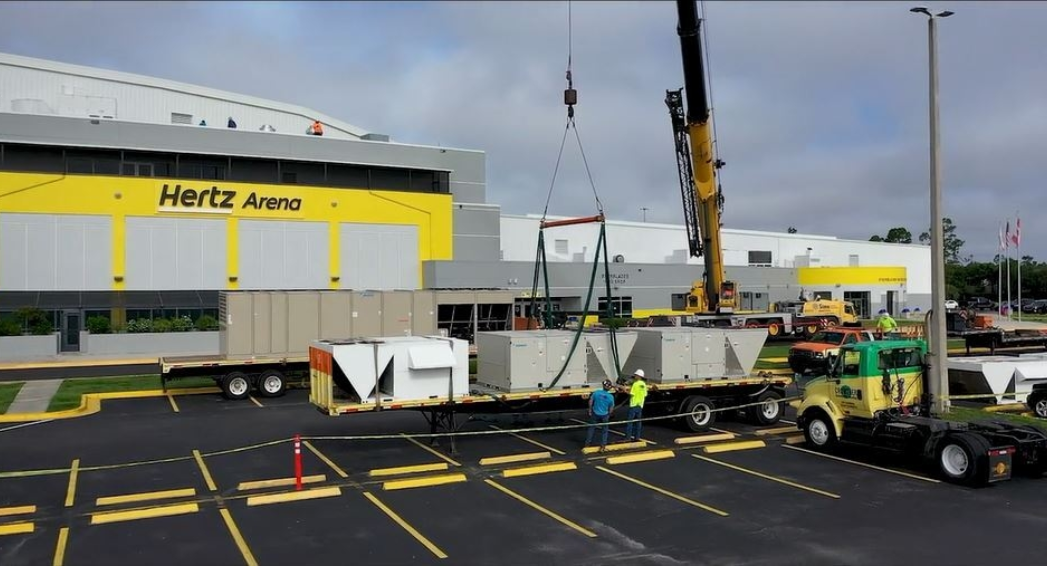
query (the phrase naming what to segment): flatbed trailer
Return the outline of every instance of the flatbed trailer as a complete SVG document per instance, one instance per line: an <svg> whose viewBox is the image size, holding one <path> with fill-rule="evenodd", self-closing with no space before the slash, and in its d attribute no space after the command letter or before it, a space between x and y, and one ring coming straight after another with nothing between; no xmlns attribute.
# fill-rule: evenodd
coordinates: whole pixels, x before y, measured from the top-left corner
<svg viewBox="0 0 1047 566"><path fill-rule="evenodd" d="M1001 329L983 329L979 330L967 330L954 334L954 336L964 338L966 350L969 355L972 348L988 348L992 354L999 348L1016 348L1041 347L1047 350L1047 334L1042 333L1038 330L1019 330L1008 332Z"/></svg>
<svg viewBox="0 0 1047 566"><path fill-rule="evenodd" d="M248 398L253 388L261 397L277 397L285 394L288 381L305 381L309 374L309 356L304 354L300 356L260 356L244 359L219 356L191 356L161 357L159 361L162 388L166 391L168 382L176 379L196 377L208 377L214 380L226 398L236 400Z"/></svg>
<svg viewBox="0 0 1047 566"><path fill-rule="evenodd" d="M856 327L861 328L861 324L841 324L835 317L821 316L803 316L785 312L754 312L750 313L667 315L650 317L628 325L633 327L652 326L704 326L722 328L766 328L769 338L810 337L820 330L837 326Z"/></svg>

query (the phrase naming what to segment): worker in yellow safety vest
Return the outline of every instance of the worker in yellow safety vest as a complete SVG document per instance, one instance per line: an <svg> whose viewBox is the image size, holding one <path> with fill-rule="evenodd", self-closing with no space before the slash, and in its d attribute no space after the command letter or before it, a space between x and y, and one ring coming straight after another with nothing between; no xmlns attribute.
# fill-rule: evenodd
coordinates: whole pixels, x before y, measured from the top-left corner
<svg viewBox="0 0 1047 566"><path fill-rule="evenodd" d="M879 318L877 324L877 328L882 338L889 338L896 337L899 332L899 326L896 322L884 308L879 311Z"/></svg>
<svg viewBox="0 0 1047 566"><path fill-rule="evenodd" d="M627 413L626 440L638 441L641 435L642 423L638 420L642 418L643 408L648 390L643 369L637 369L633 375L633 381L629 390L630 399L628 413Z"/></svg>

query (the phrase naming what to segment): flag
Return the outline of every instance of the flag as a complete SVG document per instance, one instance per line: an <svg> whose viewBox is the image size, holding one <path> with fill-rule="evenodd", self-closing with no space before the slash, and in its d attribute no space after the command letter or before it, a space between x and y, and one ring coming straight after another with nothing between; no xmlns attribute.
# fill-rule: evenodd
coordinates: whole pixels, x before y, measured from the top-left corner
<svg viewBox="0 0 1047 566"><path fill-rule="evenodd" d="M1010 231L1010 224L1009 219L1006 224L1006 229L1004 243L1004 249L1007 249L1012 238Z"/></svg>
<svg viewBox="0 0 1047 566"><path fill-rule="evenodd" d="M1020 246L1020 231L1021 227L1020 218L1016 218L1016 224L1015 233L1011 236L1011 240L1015 246Z"/></svg>
<svg viewBox="0 0 1047 566"><path fill-rule="evenodd" d="M999 225L999 250L1004 252L1007 248L1007 240L1004 233L1003 225Z"/></svg>

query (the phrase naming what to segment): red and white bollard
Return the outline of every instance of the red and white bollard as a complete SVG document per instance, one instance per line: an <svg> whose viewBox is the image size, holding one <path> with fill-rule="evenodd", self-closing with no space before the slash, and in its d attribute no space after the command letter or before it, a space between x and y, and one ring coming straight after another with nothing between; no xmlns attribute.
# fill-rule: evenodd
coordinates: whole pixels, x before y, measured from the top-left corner
<svg viewBox="0 0 1047 566"><path fill-rule="evenodd" d="M294 440L295 479L296 492L302 490L302 468L300 435L296 433Z"/></svg>

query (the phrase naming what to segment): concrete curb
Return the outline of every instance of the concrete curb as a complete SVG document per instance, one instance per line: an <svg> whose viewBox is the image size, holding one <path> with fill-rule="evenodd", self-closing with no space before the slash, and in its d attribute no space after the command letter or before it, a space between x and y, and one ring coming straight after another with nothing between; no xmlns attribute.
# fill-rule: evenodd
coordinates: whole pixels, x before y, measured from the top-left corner
<svg viewBox="0 0 1047 566"><path fill-rule="evenodd" d="M0 371L15 370L88 367L107 366L140 365L159 365L159 358L138 358L136 359L106 359L67 361L42 361L8 362L0 363Z"/></svg>
<svg viewBox="0 0 1047 566"><path fill-rule="evenodd" d="M78 408L61 411L49 412L7 414L0 414L0 423L18 423L45 420L65 419L76 418L95 414L101 411L101 402L105 400L156 398L172 395L212 394L222 392L218 387L202 387L198 388L168 389L166 393L161 390L152 390L97 393L89 393L81 395L81 402Z"/></svg>

